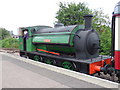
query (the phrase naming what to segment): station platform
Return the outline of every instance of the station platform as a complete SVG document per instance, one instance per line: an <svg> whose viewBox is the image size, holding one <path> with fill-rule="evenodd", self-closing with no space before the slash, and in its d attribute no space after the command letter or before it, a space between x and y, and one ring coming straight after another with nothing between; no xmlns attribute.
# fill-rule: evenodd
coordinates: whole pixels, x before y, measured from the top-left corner
<svg viewBox="0 0 120 90"><path fill-rule="evenodd" d="M117 89L119 85L116 83L91 76L77 72L69 70L54 66L46 64L39 62L24 58L20 57L19 56L6 53L4 53L0 52L0 57L2 57L2 59L0 61L0 66L2 66L2 74L2 85L1 85L3 89L4 90L4 88L98 88L103 90L103 88L112 88Z"/></svg>

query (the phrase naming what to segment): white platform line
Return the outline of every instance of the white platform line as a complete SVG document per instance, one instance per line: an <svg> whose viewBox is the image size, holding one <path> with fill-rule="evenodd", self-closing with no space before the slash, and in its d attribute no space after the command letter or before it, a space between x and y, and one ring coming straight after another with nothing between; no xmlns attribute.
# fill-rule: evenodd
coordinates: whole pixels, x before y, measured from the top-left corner
<svg viewBox="0 0 120 90"><path fill-rule="evenodd" d="M79 79L87 82L101 86L107 88L118 88L118 83L117 83L103 79L95 77L81 73L73 71L58 67L47 64L46 64L39 62L29 59L23 58L24 57L15 56L11 54L5 53L0 52L0 54L1 54L14 58L18 60L23 61L27 63L29 63L43 68L54 71L59 73L73 77L77 79Z"/></svg>

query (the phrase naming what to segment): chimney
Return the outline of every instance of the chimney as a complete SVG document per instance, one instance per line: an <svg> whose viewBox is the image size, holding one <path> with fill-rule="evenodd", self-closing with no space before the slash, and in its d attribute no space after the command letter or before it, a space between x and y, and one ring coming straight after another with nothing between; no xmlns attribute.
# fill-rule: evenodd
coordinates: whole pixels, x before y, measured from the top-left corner
<svg viewBox="0 0 120 90"><path fill-rule="evenodd" d="M84 16L85 24L85 30L91 30L92 28L92 19L93 15L92 15L88 14L90 15L86 15Z"/></svg>

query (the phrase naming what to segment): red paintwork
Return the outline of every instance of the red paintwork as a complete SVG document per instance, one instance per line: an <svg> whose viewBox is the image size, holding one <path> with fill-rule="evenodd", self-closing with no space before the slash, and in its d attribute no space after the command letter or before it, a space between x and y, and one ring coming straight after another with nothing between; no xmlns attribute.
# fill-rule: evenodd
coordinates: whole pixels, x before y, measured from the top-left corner
<svg viewBox="0 0 120 90"><path fill-rule="evenodd" d="M97 72L98 71L100 71L100 68L105 66L103 65L105 60L106 64L111 64L111 58L108 59L107 59L96 62L89 64L89 74L93 74Z"/></svg>
<svg viewBox="0 0 120 90"><path fill-rule="evenodd" d="M54 54L57 55L61 55L58 53L52 52L41 49L37 49L38 51L42 51L48 53Z"/></svg>
<svg viewBox="0 0 120 90"><path fill-rule="evenodd" d="M44 39L44 42L51 42L51 40L49 39Z"/></svg>
<svg viewBox="0 0 120 90"><path fill-rule="evenodd" d="M112 16L116 17L120 17L120 14L115 14Z"/></svg>
<svg viewBox="0 0 120 90"><path fill-rule="evenodd" d="M120 70L120 51L115 51L115 69L116 69Z"/></svg>

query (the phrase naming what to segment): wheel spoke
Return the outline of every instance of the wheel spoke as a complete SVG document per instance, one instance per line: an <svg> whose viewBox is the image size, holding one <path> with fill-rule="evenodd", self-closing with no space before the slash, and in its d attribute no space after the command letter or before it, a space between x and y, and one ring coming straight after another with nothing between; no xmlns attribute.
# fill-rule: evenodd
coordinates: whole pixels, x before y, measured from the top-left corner
<svg viewBox="0 0 120 90"><path fill-rule="evenodd" d="M62 67L70 70L73 70L74 68L71 62L68 62L66 61L62 63Z"/></svg>
<svg viewBox="0 0 120 90"><path fill-rule="evenodd" d="M39 61L40 57L37 55L35 55L34 58L35 61Z"/></svg>

